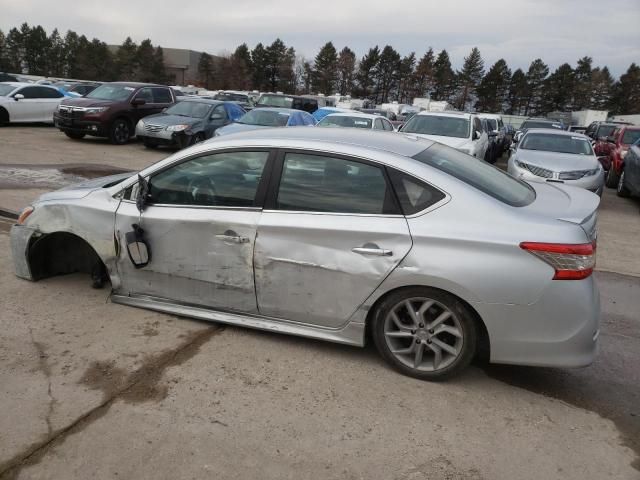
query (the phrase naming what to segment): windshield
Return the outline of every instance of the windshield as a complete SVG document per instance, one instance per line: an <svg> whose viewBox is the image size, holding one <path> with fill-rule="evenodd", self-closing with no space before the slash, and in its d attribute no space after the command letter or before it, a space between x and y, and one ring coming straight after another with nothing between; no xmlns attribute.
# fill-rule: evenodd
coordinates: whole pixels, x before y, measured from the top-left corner
<svg viewBox="0 0 640 480"><path fill-rule="evenodd" d="M232 101L249 103L249 99L247 95L239 94L235 93L221 92L214 96L214 100Z"/></svg>
<svg viewBox="0 0 640 480"><path fill-rule="evenodd" d="M626 130L624 134L623 135L621 142L622 144L629 145L635 143L639 138L640 140L640 130Z"/></svg>
<svg viewBox="0 0 640 480"><path fill-rule="evenodd" d="M497 125L497 121L494 119L486 119L486 121L489 127L492 131L494 131L498 129Z"/></svg>
<svg viewBox="0 0 640 480"><path fill-rule="evenodd" d="M355 116L344 116L330 115L323 118L318 124L318 126L323 127L342 127L363 128L368 129L372 128L372 120L367 118L363 118Z"/></svg>
<svg viewBox="0 0 640 480"><path fill-rule="evenodd" d="M0 84L0 96L6 96L13 92L17 87L12 85Z"/></svg>
<svg viewBox="0 0 640 480"><path fill-rule="evenodd" d="M564 153L584 155L592 155L593 153L591 145L588 139L577 136L563 135L540 133L528 133L524 138L518 148L521 149Z"/></svg>
<svg viewBox="0 0 640 480"><path fill-rule="evenodd" d="M293 98L285 96L277 95L262 95L258 100L257 105L278 107L285 108L291 108L293 104Z"/></svg>
<svg viewBox="0 0 640 480"><path fill-rule="evenodd" d="M103 100L124 101L132 94L135 89L131 87L124 86L118 85L101 85L85 96L88 98Z"/></svg>
<svg viewBox="0 0 640 480"><path fill-rule="evenodd" d="M436 143L412 157L417 160L452 176L506 204L518 207L529 205L535 198L535 191L526 183L513 177L501 170L485 162L476 159L455 149Z"/></svg>
<svg viewBox="0 0 640 480"><path fill-rule="evenodd" d="M618 126L614 125L609 126L605 125L606 126L600 126L597 130L596 134L596 138L606 137L610 136L617 127Z"/></svg>
<svg viewBox="0 0 640 480"><path fill-rule="evenodd" d="M413 133L462 138L468 138L470 135L469 120L465 118L459 118L443 116L427 115L416 115L409 120L402 129L402 133Z"/></svg>
<svg viewBox="0 0 640 480"><path fill-rule="evenodd" d="M521 125L521 130L525 130L533 128L552 128L563 129L560 123L547 122L543 121L526 121Z"/></svg>
<svg viewBox="0 0 640 480"><path fill-rule="evenodd" d="M268 111L257 109L247 113L239 119L237 123L252 125L276 127L282 127L287 125L290 115L286 112Z"/></svg>
<svg viewBox="0 0 640 480"><path fill-rule="evenodd" d="M211 104L192 101L184 100L168 108L165 112L166 114L184 116L198 118L204 118L212 106Z"/></svg>

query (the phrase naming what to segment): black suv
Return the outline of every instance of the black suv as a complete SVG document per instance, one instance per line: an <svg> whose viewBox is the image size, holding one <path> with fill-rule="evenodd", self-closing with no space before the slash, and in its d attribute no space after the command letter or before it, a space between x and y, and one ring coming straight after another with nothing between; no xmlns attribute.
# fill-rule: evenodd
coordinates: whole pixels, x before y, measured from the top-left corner
<svg viewBox="0 0 640 480"><path fill-rule="evenodd" d="M102 84L84 97L78 98L69 98L62 101L54 115L54 124L71 139L81 139L86 135L109 138L112 144L125 144L134 135L137 122L142 118L160 112L176 102L172 88L161 85L127 82L112 82Z"/></svg>
<svg viewBox="0 0 640 480"><path fill-rule="evenodd" d="M318 100L314 98L290 95L265 93L261 95L255 105L256 108L263 107L275 107L295 109L305 111L309 113L315 112L318 108Z"/></svg>

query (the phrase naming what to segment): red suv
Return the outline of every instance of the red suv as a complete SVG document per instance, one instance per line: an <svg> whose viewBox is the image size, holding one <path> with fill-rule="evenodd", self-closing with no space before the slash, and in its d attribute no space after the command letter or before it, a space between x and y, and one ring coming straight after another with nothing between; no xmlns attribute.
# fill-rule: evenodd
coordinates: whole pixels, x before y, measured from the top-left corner
<svg viewBox="0 0 640 480"><path fill-rule="evenodd" d="M125 144L135 133L135 126L140 119L146 116L160 112L165 108L175 103L175 96L171 88L160 85L126 82L104 83L83 97L79 98L69 98L62 101L54 113L54 124L71 139L80 139L87 135L109 138L113 144Z"/></svg>
<svg viewBox="0 0 640 480"><path fill-rule="evenodd" d="M600 150L608 157L607 164L608 170L606 178L606 186L612 188L617 187L619 178L624 166L624 159L628 152L630 146L640 139L640 126L630 126L624 125L616 128L611 135L603 141L608 145L606 149L603 144Z"/></svg>

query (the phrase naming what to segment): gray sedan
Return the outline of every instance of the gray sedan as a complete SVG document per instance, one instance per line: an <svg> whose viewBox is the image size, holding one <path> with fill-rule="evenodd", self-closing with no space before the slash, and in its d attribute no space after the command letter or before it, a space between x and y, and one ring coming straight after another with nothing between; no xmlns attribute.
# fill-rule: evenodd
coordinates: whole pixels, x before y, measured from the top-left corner
<svg viewBox="0 0 640 480"><path fill-rule="evenodd" d="M514 154L510 158L508 162L508 172L515 177L528 181L542 181L559 184L565 184L585 188L601 196L604 186L605 173L591 145L589 138L584 135L555 129L529 129L518 144Z"/></svg>
<svg viewBox="0 0 640 480"><path fill-rule="evenodd" d="M594 359L599 330L599 294L594 280L596 215L599 197L583 189L548 183L527 184L452 148L416 137L351 129L299 128L257 130L213 139L180 152L128 178L111 177L44 195L24 211L10 234L16 274L30 281L76 271L91 272L95 286L111 281L113 302L179 315L360 346L370 333L381 355L397 370L420 379L439 380L462 371L479 352L495 363L573 367L588 365Z"/></svg>

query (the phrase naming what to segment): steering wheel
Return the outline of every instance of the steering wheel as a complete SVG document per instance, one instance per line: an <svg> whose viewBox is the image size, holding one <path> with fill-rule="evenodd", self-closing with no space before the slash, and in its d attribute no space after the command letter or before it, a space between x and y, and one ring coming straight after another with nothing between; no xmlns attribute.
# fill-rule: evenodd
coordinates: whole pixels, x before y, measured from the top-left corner
<svg viewBox="0 0 640 480"><path fill-rule="evenodd" d="M190 181L187 188L187 191L191 196L194 205L198 205L215 206L217 203L217 193L214 182L209 177L199 177Z"/></svg>

